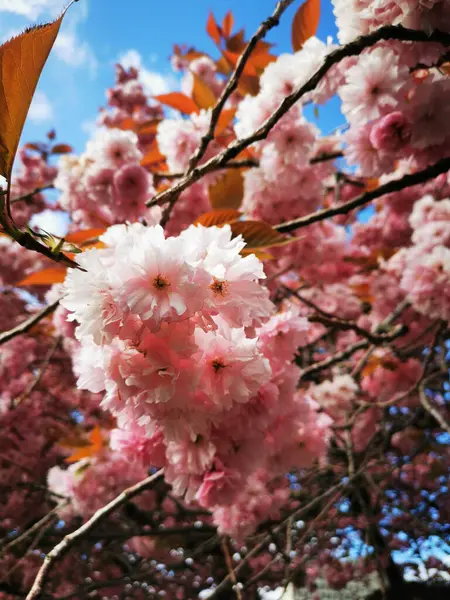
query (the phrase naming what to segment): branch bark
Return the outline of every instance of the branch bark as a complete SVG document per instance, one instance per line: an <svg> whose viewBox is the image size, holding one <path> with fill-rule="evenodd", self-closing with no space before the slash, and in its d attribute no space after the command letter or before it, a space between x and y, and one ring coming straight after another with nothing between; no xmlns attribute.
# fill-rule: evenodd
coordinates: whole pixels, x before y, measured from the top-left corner
<svg viewBox="0 0 450 600"><path fill-rule="evenodd" d="M0 333L0 345L21 334L26 333L35 325L43 319L54 312L57 307L59 303L59 300L51 304L46 307L20 324L13 328L4 332Z"/></svg>
<svg viewBox="0 0 450 600"><path fill-rule="evenodd" d="M375 189L360 195L352 200L335 207L320 210L300 218L273 226L281 233L288 233L334 216L347 213L354 209L361 207L382 196L390 193L397 192L409 187L426 182L450 170L450 157L445 157L436 163L422 170L412 174L408 174L399 179L393 180Z"/></svg>

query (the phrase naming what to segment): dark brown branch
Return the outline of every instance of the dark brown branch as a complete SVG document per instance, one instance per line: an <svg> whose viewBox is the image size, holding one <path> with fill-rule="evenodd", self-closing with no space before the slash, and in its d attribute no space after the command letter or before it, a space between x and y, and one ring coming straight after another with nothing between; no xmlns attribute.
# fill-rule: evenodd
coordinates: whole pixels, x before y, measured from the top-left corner
<svg viewBox="0 0 450 600"><path fill-rule="evenodd" d="M49 315L53 313L53 312L59 304L59 300L49 305L20 324L13 328L7 331L0 333L0 345L21 334L26 333L33 327L43 319Z"/></svg>
<svg viewBox="0 0 450 600"><path fill-rule="evenodd" d="M250 158L248 159L232 161L224 165L219 165L215 170L237 169L246 168L254 168L259 166L259 161L255 159ZM182 172L155 172L151 175L160 179L169 179L169 180L182 178L185 174ZM153 206L159 203L152 200L147 206Z"/></svg>
<svg viewBox="0 0 450 600"><path fill-rule="evenodd" d="M408 174L401 178L393 180L371 191L364 193L350 201L335 207L320 210L300 218L274 226L275 229L282 233L287 233L340 214L346 214L352 210L361 207L382 196L390 193L397 192L409 187L426 182L450 170L450 156L442 159L435 164L413 174Z"/></svg>
<svg viewBox="0 0 450 600"><path fill-rule="evenodd" d="M211 113L211 119L207 133L202 138L198 148L189 161L189 165L185 175L188 176L197 165L205 154L210 142L214 139L215 130L219 119L226 102L238 85L239 80L250 57L258 42L265 37L268 31L277 26L282 13L291 5L294 0L280 0L277 4L273 13L269 18L262 22L255 34L251 38L238 60L236 66Z"/></svg>
<svg viewBox="0 0 450 600"><path fill-rule="evenodd" d="M237 156L246 148L258 141L265 139L271 130L284 114L299 100L308 93L314 90L321 81L333 67L345 58L361 54L364 49L371 47L383 40L395 40L417 42L435 42L450 46L450 33L435 31L429 34L423 31L404 28L400 26L384 26L369 34L358 38L346 45L338 48L326 56L322 65L308 81L286 97L270 117L251 135L233 142L221 152L202 165L196 167L169 189L157 194L151 202L162 204L169 202L174 202L181 192L206 174L216 169L220 165L224 165Z"/></svg>
<svg viewBox="0 0 450 600"><path fill-rule="evenodd" d="M49 185L41 187L39 187L28 193L16 198L13 198L10 203L11 205L22 201L28 202L32 200L33 196L47 190L54 189L54 185L53 184L49 184Z"/></svg>
<svg viewBox="0 0 450 600"><path fill-rule="evenodd" d="M330 326L342 331L353 331L358 335L367 339L371 344L378 345L392 341L392 334L387 333L381 334L373 333L360 327L356 323L333 317L332 318L319 315L312 315L308 317L308 321L320 323L327 326ZM402 325L393 332L396 338L407 333L407 326Z"/></svg>
<svg viewBox="0 0 450 600"><path fill-rule="evenodd" d="M311 158L309 162L312 165L316 164L333 160L344 157L344 153L341 151L335 151L337 152L324 153L320 154L315 157Z"/></svg>
<svg viewBox="0 0 450 600"><path fill-rule="evenodd" d="M70 549L75 543L81 539L108 516L135 496L150 488L159 480L163 477L164 470L162 469L131 487L125 490L118 496L104 507L100 509L85 523L80 528L69 534L47 554L41 567L35 579L32 587L25 600L36 600L42 593L50 572L55 563L61 559Z"/></svg>

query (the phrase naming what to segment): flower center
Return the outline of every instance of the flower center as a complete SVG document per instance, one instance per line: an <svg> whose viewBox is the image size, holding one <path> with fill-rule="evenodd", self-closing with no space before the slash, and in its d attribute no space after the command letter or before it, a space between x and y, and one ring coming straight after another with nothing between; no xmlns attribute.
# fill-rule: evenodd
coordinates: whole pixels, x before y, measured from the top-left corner
<svg viewBox="0 0 450 600"><path fill-rule="evenodd" d="M170 286L170 283L167 278L162 275L158 273L154 278L152 282L154 288L158 290L162 290Z"/></svg>
<svg viewBox="0 0 450 600"><path fill-rule="evenodd" d="M226 281L221 281L215 278L213 278L213 282L209 286L215 295L225 296L228 292L228 282Z"/></svg>
<svg viewBox="0 0 450 600"><path fill-rule="evenodd" d="M220 359L217 358L213 360L211 364L215 372L217 373L222 369L226 367L225 363Z"/></svg>

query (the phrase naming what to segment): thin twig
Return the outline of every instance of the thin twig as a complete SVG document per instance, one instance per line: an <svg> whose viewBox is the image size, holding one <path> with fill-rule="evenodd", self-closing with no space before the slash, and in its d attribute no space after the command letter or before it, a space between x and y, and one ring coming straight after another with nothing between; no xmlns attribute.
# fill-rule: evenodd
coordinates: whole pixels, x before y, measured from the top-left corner
<svg viewBox="0 0 450 600"><path fill-rule="evenodd" d="M256 32L250 40L237 61L236 66L220 96L212 110L210 122L207 132L202 138L196 151L190 159L186 174L187 177L197 165L205 154L210 142L214 139L215 130L219 119L226 102L234 90L237 88L239 80L250 57L258 42L265 37L268 31L277 26L282 13L292 4L294 0L280 0L277 4L273 13L270 17L263 21Z"/></svg>
<svg viewBox="0 0 450 600"><path fill-rule="evenodd" d="M348 482L340 482L306 504L293 511L290 515L281 521L270 533L266 534L262 540L248 552L243 560L234 568L233 573L236 577L243 567L256 555L265 548L265 547L272 539L274 534L282 532L290 518L297 519L309 511L328 496L333 495L348 486ZM211 600L219 595L232 584L232 577L229 573L216 587L208 596L208 600ZM358 472L355 477L360 473Z"/></svg>
<svg viewBox="0 0 450 600"><path fill-rule="evenodd" d="M48 190L55 189L53 184L48 184L50 185L35 188L34 190L28 193L16 198L13 198L10 202L11 205L22 201L28 202L32 199L34 195L41 193Z"/></svg>
<svg viewBox="0 0 450 600"><path fill-rule="evenodd" d="M242 600L242 595L239 583L238 583L235 572L234 572L228 547L227 538L222 536L221 542L221 546L224 556L227 569L235 590L236 596L238 600Z"/></svg>
<svg viewBox="0 0 450 600"><path fill-rule="evenodd" d="M47 368L57 348L61 341L61 336L58 336L54 341L43 360L38 372L34 378L29 384L22 392L21 394L12 400L12 406L15 407L19 405L23 400L29 396L39 383Z"/></svg>
<svg viewBox="0 0 450 600"><path fill-rule="evenodd" d="M48 522L52 521L57 513L69 503L69 500L66 499L47 513L47 514L17 537L12 540L7 544L3 547L2 552L3 553L18 545L29 537L35 532L39 530L47 524Z"/></svg>
<svg viewBox="0 0 450 600"><path fill-rule="evenodd" d="M58 300L47 306L37 313L33 315L28 319L11 329L4 332L0 333L0 345L21 334L26 333L31 329L44 318L53 313L59 304L59 300Z"/></svg>
<svg viewBox="0 0 450 600"><path fill-rule="evenodd" d="M422 170L412 174L408 174L399 179L392 180L381 186L373 190L367 192L343 204L329 208L320 210L300 218L273 226L276 230L282 233L287 233L337 215L346 214L350 211L365 205L377 198L390 193L397 192L412 186L423 183L440 175L450 170L450 157L445 157L436 163Z"/></svg>
<svg viewBox="0 0 450 600"><path fill-rule="evenodd" d="M419 388L419 397L422 405L425 410L431 415L432 415L437 422L443 430L450 434L450 425L436 408L432 406L426 394L425 388L426 380L425 380L420 383ZM432 376L435 376L439 373L436 373Z"/></svg>
<svg viewBox="0 0 450 600"><path fill-rule="evenodd" d="M74 544L112 513L123 505L132 498L153 486L159 480L163 477L164 470L162 469L140 482L128 488L108 504L100 509L85 523L80 528L69 534L47 554L42 565L25 600L35 600L41 595L52 567L67 553Z"/></svg>

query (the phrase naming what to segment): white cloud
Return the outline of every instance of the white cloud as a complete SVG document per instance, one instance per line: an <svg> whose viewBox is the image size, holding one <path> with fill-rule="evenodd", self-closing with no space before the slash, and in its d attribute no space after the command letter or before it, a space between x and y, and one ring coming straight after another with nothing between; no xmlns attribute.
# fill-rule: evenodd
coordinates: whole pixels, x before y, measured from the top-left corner
<svg viewBox="0 0 450 600"><path fill-rule="evenodd" d="M84 0L70 9L64 20L63 26L56 39L52 53L63 62L72 67L85 67L89 69L92 77L96 74L98 63L94 53L88 42L80 39L77 29L79 24L86 20L88 13L88 1ZM50 19L57 16L68 5L68 0L0 0L0 11L14 13L24 17L30 21L34 21L43 14ZM14 34L20 33L22 30L14 30L1 38L9 39Z"/></svg>
<svg viewBox="0 0 450 600"><path fill-rule="evenodd" d="M53 107L50 101L44 92L37 90L34 96L28 113L28 117L31 121L38 122L43 122L51 120L53 117Z"/></svg>
<svg viewBox="0 0 450 600"><path fill-rule="evenodd" d="M91 48L87 42L83 42L78 38L75 28L62 30L56 39L53 50L54 54L61 60L72 67L87 67L91 70L91 75L94 76L97 70L98 65L97 60Z"/></svg>
<svg viewBox="0 0 450 600"><path fill-rule="evenodd" d="M151 96L168 93L173 90L176 85L177 81L173 74L165 74L145 68L141 54L136 49L131 49L119 56L118 61L124 68L136 67L140 73L140 80L146 93Z"/></svg>
<svg viewBox="0 0 450 600"><path fill-rule="evenodd" d="M26 17L31 20L38 18L43 13L57 14L62 11L62 10L67 3L66 0L0 0L0 11L8 12Z"/></svg>
<svg viewBox="0 0 450 600"><path fill-rule="evenodd" d="M90 136L93 136L99 128L96 119L91 119L93 120L87 120L81 123L81 130L86 133Z"/></svg>
<svg viewBox="0 0 450 600"><path fill-rule="evenodd" d="M68 232L69 219L67 213L60 211L55 211L47 209L42 212L33 216L30 222L32 227L37 227L58 236L63 236Z"/></svg>

